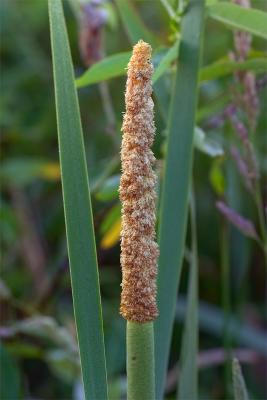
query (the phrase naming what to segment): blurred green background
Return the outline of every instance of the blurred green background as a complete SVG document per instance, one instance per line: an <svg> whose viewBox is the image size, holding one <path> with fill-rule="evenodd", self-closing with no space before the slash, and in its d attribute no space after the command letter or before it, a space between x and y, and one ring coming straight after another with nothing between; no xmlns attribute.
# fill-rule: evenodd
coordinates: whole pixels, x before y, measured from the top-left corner
<svg viewBox="0 0 267 400"><path fill-rule="evenodd" d="M1 31L1 93L0 100L1 122L1 212L1 276L0 287L1 309L1 399L83 399L75 331L67 253L59 167L47 4L46 0L0 0ZM263 251L257 242L230 225L216 207L216 200L222 200L253 223L259 231L257 211L251 194L245 186L230 150L232 145L243 148L224 109L236 99L236 77L230 74L201 84L197 123L202 130L197 139L194 163L194 180L197 214L199 257L200 337L199 363L201 399L225 399L225 353L223 349L226 339L240 361L251 398L266 399L266 268ZM125 372L125 324L119 313L120 282L121 276L119 258L120 207L118 193L120 169L119 157L124 96L125 76L79 89L79 95L87 157L99 262L108 373L111 394L114 399L125 398L126 379ZM75 72L77 78L91 65L108 55L131 50L131 44L123 27L115 2L100 0L82 4L65 0L64 7ZM157 36L159 45L155 52L158 56L173 44L179 32L179 23L170 17L161 1L131 1L147 29ZM257 126L252 137L260 177L261 195L266 204L266 180L267 164L266 153L267 105L266 76L260 72L257 76L258 85L259 111ZM160 177L164 158L166 135L166 118L174 69L173 65L156 84L159 95L155 100L155 121L157 130L154 147L157 160L156 169ZM188 277L187 262L185 257L174 328L166 395L170 399L174 398L184 316ZM233 33L217 22L207 20L205 32L203 66L229 56L234 49ZM267 44L261 39L253 38L251 51L263 55ZM224 281L222 267L225 254L229 262L230 274ZM266 0L256 0L251 2L254 8L267 9ZM222 300L229 286L229 308ZM247 124L246 115L240 113L240 120Z"/></svg>

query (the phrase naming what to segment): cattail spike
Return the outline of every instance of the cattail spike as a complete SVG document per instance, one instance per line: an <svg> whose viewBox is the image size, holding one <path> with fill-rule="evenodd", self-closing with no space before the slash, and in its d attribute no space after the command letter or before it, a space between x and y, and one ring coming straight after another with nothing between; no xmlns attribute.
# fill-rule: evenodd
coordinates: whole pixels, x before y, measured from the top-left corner
<svg viewBox="0 0 267 400"><path fill-rule="evenodd" d="M155 131L153 109L151 76L153 72L153 67L151 63L151 46L141 40L134 46L132 56L128 65L128 69L125 99L126 107L122 128L123 136L121 151L122 173L120 184L120 198L122 202L121 258L122 274L122 290L120 311L123 317L129 321L142 323L154 320L158 314L156 302L156 283L158 248L155 238L155 196L156 175L152 168L155 159L150 147L153 142Z"/></svg>

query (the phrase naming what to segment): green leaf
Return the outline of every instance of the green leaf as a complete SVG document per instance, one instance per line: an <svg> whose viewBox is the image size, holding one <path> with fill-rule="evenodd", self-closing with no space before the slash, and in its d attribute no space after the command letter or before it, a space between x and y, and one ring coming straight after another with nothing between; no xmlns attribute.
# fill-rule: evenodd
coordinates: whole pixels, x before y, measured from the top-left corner
<svg viewBox="0 0 267 400"><path fill-rule="evenodd" d="M120 53L107 57L100 61L95 64L91 67L80 77L76 81L76 87L78 88L103 81L109 79L125 75L127 66L132 52L123 52L125 53Z"/></svg>
<svg viewBox="0 0 267 400"><path fill-rule="evenodd" d="M202 129L196 126L194 132L194 144L195 148L196 148L202 152L212 157L216 157L221 156L224 154L223 148L218 143L213 140L206 137L206 135Z"/></svg>
<svg viewBox="0 0 267 400"><path fill-rule="evenodd" d="M119 189L120 175L116 175L110 176L104 183L101 188L95 195L96 198L101 201L109 201L118 198L119 193Z"/></svg>
<svg viewBox="0 0 267 400"><path fill-rule="evenodd" d="M174 45L169 49L165 55L161 60L158 66L155 70L152 79L152 83L154 84L164 73L169 67L173 61L177 58L177 56L179 45L179 41L176 41Z"/></svg>
<svg viewBox="0 0 267 400"><path fill-rule="evenodd" d="M160 248L158 286L158 296L159 316L155 322L156 374L156 398L161 399L163 394L165 378L167 368L173 321L174 321L175 307L184 251L185 234L187 223L188 200L192 169L194 126L197 100L198 78L201 49L201 41L203 28L204 6L204 0L190 0L187 11L182 20L182 33L179 56L179 65L174 86L170 114L166 161L162 192L161 209L159 225L159 244Z"/></svg>
<svg viewBox="0 0 267 400"><path fill-rule="evenodd" d="M263 38L267 40L267 13L256 9L250 9L226 2L219 2L207 8L208 15L214 19L223 23L227 26L234 29L243 30Z"/></svg>
<svg viewBox="0 0 267 400"><path fill-rule="evenodd" d="M235 357L232 362L232 371L233 379L234 395L234 399L237 400L249 400L245 382L243 377L241 368L239 363L237 359Z"/></svg>
<svg viewBox="0 0 267 400"><path fill-rule="evenodd" d="M0 396L1 400L17 400L21 398L20 393L20 381L19 370L13 358L2 344L0 342L0 365L1 375Z"/></svg>
<svg viewBox="0 0 267 400"><path fill-rule="evenodd" d="M124 26L127 32L129 37L133 43L137 43L141 39L147 42L154 48L156 47L158 42L156 37L148 31L144 24L135 10L129 0L115 0L115 3Z"/></svg>
<svg viewBox="0 0 267 400"><path fill-rule="evenodd" d="M109 79L126 75L127 65L131 56L131 52L126 52L124 53L119 53L108 57L96 63L91 67L80 77L76 79L76 87L79 88L84 87L88 85L101 82ZM161 58L158 65L155 69L152 80L153 84L160 78L169 67L174 60L176 59L178 50L179 42L176 42L172 47L168 49L166 53Z"/></svg>
<svg viewBox="0 0 267 400"><path fill-rule="evenodd" d="M52 50L55 90L61 171L66 228L74 308L81 361L82 373L86 399L98 398L103 400L107 398L107 387L102 314L99 285L98 269L93 225L93 221L83 138L77 95L74 83L74 75L67 33L61 1L49 0L49 10Z"/></svg>
<svg viewBox="0 0 267 400"><path fill-rule="evenodd" d="M267 69L267 57L265 58L261 58L249 59L243 62L236 62L228 60L223 61L219 61L205 67L200 70L200 77L199 75L200 82L203 82L215 79L231 74L236 71L245 71L247 70L257 72L265 72Z"/></svg>
<svg viewBox="0 0 267 400"><path fill-rule="evenodd" d="M198 373L197 366L198 344L198 262L197 239L196 214L194 196L192 190L192 195L190 207L191 233L191 251L190 268L187 307L184 330L183 335L180 367L181 365L178 382L178 394L177 398L180 400L191 399L198 399Z"/></svg>
<svg viewBox="0 0 267 400"><path fill-rule="evenodd" d="M211 168L209 175L209 179L213 189L218 196L222 196L225 192L226 183L223 171L222 161L220 158L219 160L215 160L212 165Z"/></svg>
<svg viewBox="0 0 267 400"><path fill-rule="evenodd" d="M112 207L106 215L104 219L101 224L100 228L100 232L101 234L105 234L111 227L114 223L120 219L121 215L121 203L119 202Z"/></svg>

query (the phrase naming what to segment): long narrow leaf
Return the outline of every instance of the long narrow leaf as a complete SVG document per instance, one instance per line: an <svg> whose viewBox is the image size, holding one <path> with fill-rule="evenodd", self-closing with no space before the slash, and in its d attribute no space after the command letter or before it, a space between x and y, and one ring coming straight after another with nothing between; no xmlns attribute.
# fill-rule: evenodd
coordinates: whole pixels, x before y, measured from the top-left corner
<svg viewBox="0 0 267 400"><path fill-rule="evenodd" d="M110 79L126 75L126 70L127 64L130 58L131 52L125 52L109 56L98 62L88 69L83 75L76 79L76 87L79 88L104 81ZM258 72L265 72L267 69L267 57L263 57L259 58L251 58L243 62L237 62L226 60L217 61L200 69L199 78L200 83L226 76L231 74L236 71L246 71L246 70ZM162 76L170 66L172 62L176 59L179 45L177 41L165 54L160 61L153 74L152 81L154 85Z"/></svg>
<svg viewBox="0 0 267 400"><path fill-rule="evenodd" d="M132 52L124 52L109 56L98 62L91 67L80 77L76 81L76 85L78 88L103 81L108 79L118 77L126 74L126 68L130 58Z"/></svg>
<svg viewBox="0 0 267 400"><path fill-rule="evenodd" d="M228 60L223 61L219 61L212 64L206 66L200 70L200 77L199 75L200 82L203 82L215 79L231 74L236 71L244 71L246 70L258 72L265 72L267 69L267 57L265 58L255 58L249 59L243 62L236 62Z"/></svg>
<svg viewBox="0 0 267 400"><path fill-rule="evenodd" d="M159 262L158 296L159 316L155 323L156 373L156 399L162 398L167 367L176 300L184 250L185 234L187 222L188 202L188 196L191 178L193 145L193 137L197 95L198 76L201 50L201 42L203 26L204 0L189 0L187 11L182 21L182 34L180 46L179 63L173 95L170 116L166 162L163 187L159 236L160 253Z"/></svg>
<svg viewBox="0 0 267 400"><path fill-rule="evenodd" d="M181 355L181 367L178 382L178 400L193 399L198 399L198 377L197 366L198 344L198 265L197 242L196 214L195 205L195 201L193 192L192 190L192 195L190 209L191 233L191 249L190 272L189 279L188 298L186 315L185 326L183 336Z"/></svg>
<svg viewBox="0 0 267 400"><path fill-rule="evenodd" d="M131 52L124 52L109 56L98 62L88 69L83 75L76 79L76 87L78 88L83 87L109 79L126 75L127 64L128 64L131 54ZM164 73L168 69L170 65L176 58L179 42L176 42L165 54L160 61L153 74L152 81L154 85L158 80Z"/></svg>
<svg viewBox="0 0 267 400"><path fill-rule="evenodd" d="M68 250L70 265L74 308L77 330L81 361L83 379L86 399L107 399L107 389L103 331L98 272L91 206L88 183L88 179L82 131L77 95L74 83L74 75L61 0L49 0L49 10L56 104L60 158L63 194Z"/></svg>
<svg viewBox="0 0 267 400"><path fill-rule="evenodd" d="M214 19L223 23L227 26L234 29L243 30L263 38L267 39L267 13L259 10L248 8L241 7L237 5L226 2L219 2L207 8L208 15Z"/></svg>
<svg viewBox="0 0 267 400"><path fill-rule="evenodd" d="M172 62L176 59L179 45L179 41L176 41L172 47L168 50L166 54L162 59L159 64L154 73L152 79L153 84L160 78L169 67Z"/></svg>
<svg viewBox="0 0 267 400"><path fill-rule="evenodd" d="M129 0L115 0L116 5L121 18L131 40L134 43L141 39L149 43L154 49L157 45L157 38L152 34L148 31L146 27L139 17Z"/></svg>
<svg viewBox="0 0 267 400"><path fill-rule="evenodd" d="M249 400L249 399L245 382L240 365L237 359L235 357L232 361L232 374L233 378L234 396L234 400Z"/></svg>

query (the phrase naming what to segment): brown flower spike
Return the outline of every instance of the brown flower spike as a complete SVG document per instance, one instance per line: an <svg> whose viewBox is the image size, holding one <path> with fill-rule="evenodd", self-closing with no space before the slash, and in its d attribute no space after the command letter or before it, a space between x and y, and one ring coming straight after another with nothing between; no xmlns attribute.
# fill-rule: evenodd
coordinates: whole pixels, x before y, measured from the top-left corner
<svg viewBox="0 0 267 400"><path fill-rule="evenodd" d="M122 204L121 257L122 275L122 288L120 312L125 319L129 321L142 323L154 320L158 314L156 302L156 285L158 246L155 240L155 204L156 196L155 192L156 176L152 168L155 158L150 148L153 142L155 131L153 116L153 102L151 97L152 91L151 77L153 72L153 67L151 63L151 49L150 45L141 40L134 46L132 56L128 65L128 75L125 98L126 108L122 126L123 136L121 152L122 170L120 185L120 197Z"/></svg>

